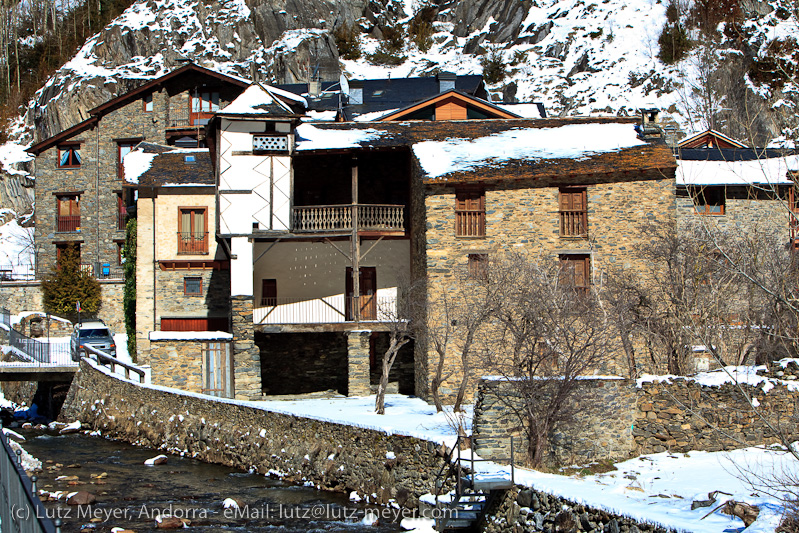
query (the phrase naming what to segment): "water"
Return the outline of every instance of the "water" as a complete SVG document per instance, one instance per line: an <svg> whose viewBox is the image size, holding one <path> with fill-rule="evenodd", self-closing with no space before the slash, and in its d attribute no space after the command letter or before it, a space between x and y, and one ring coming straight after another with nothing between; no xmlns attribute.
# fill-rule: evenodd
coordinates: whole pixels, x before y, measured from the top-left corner
<svg viewBox="0 0 799 533"><path fill-rule="evenodd" d="M38 488L53 492L59 490L72 492L82 490L96 495L98 501L90 506L69 506L62 502L44 502L49 516L62 518L65 532L90 531L107 532L114 526L139 532L156 531L155 516L168 514L191 521L190 529L205 532L239 531L336 532L400 532L395 509L358 505L348 501L347 496L283 483L260 475L237 471L226 467L170 455L166 465L144 466L144 461L162 452L81 434L59 435L49 432L29 430L23 432L27 440L22 446L43 462L43 470L39 475ZM377 526L360 523L367 512L384 514ZM243 505L239 510L224 510L222 501L230 497ZM57 476L78 476L78 481L56 481Z"/></svg>

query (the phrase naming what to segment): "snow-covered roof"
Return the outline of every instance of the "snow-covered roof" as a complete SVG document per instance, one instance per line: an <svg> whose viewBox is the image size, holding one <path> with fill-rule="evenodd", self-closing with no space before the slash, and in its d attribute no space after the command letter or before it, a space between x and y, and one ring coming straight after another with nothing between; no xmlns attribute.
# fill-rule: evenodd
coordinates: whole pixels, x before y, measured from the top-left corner
<svg viewBox="0 0 799 533"><path fill-rule="evenodd" d="M295 146L297 151L340 149L361 147L363 143L379 139L384 133L376 129L352 129L348 130L336 129L321 129L310 123L302 123L295 130L296 135Z"/></svg>
<svg viewBox="0 0 799 533"><path fill-rule="evenodd" d="M782 157L758 159L747 161L700 161L678 160L678 167L676 177L677 186L728 185L791 185L793 181L788 174L789 170L799 170L799 156L786 156Z"/></svg>
<svg viewBox="0 0 799 533"><path fill-rule="evenodd" d="M543 105L538 103L514 103L510 104L506 103L496 103L495 105L500 108L518 115L523 118L530 118L534 119L541 118L546 118L546 114Z"/></svg>
<svg viewBox="0 0 799 533"><path fill-rule="evenodd" d="M253 84L227 106L220 110L220 114L227 115L273 115L283 113L293 114L292 110L283 100L293 101L307 108L307 103L305 99L287 91L261 84Z"/></svg>
<svg viewBox="0 0 799 533"><path fill-rule="evenodd" d="M558 127L540 128L517 128L472 139L452 138L441 141L422 141L413 145L413 151L428 177L434 178L457 172L472 171L482 167L493 166L500 162L516 159L531 161L546 159L582 159L595 154L618 151L627 148L647 145L637 135L632 125L614 123L586 124L569 124Z"/></svg>
<svg viewBox="0 0 799 533"><path fill-rule="evenodd" d="M129 151L124 157L123 160L124 178L127 183L135 184L139 184L139 179L146 171L150 169L153 161L158 154L156 153L146 152L140 148Z"/></svg>

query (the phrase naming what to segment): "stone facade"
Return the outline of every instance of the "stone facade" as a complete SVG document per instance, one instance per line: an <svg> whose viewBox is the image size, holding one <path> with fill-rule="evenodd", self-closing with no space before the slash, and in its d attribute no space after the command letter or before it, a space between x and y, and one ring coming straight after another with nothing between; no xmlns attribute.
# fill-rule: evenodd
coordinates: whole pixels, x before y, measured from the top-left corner
<svg viewBox="0 0 799 533"><path fill-rule="evenodd" d="M494 185L485 189L485 237L456 237L455 232L455 213L456 191L452 186L428 186L425 202L426 229L423 272L427 276L431 304L428 314L434 321L438 311L432 303L437 295L455 290L467 269L469 254L498 255L508 250L526 251L544 260L557 261L560 254L584 254L590 257L592 283L597 283L612 270L642 271L645 263L637 256L636 248L647 244L649 239L644 229L645 224L673 224L675 220L675 188L673 179L638 179L629 176L623 181L590 181L566 185L586 187L588 230L588 237L565 237L560 234L559 183L552 179L517 183L503 187ZM454 354L445 361L444 375L450 376L440 388L444 397L453 395L461 378L460 359ZM438 358L430 346L417 348L417 373L426 372L427 385L417 384L417 390L427 390L435 368L429 361ZM603 372L621 373L621 366L612 363Z"/></svg>
<svg viewBox="0 0 799 533"><path fill-rule="evenodd" d="M264 334L255 332L255 339L260 351L261 359L262 390L265 395L282 395L334 390L341 394L347 394L347 339L344 333L323 332L317 333L286 333Z"/></svg>
<svg viewBox="0 0 799 533"><path fill-rule="evenodd" d="M150 349L148 332L161 330L162 318L182 319L227 318L230 313L230 273L222 251L212 237L215 233L216 205L212 189L199 187L159 188L156 194L153 190L141 191L137 206L137 263L136 278L137 350L140 361L147 361ZM179 207L202 207L207 209L206 218L208 225L208 251L203 254L183 254L178 251ZM186 294L185 278L200 278L200 294Z"/></svg>
<svg viewBox="0 0 799 533"><path fill-rule="evenodd" d="M370 379L370 353L369 338L372 331L364 330L356 330L347 332L348 352L348 381L347 396L368 396L371 392L369 387Z"/></svg>
<svg viewBox="0 0 799 533"><path fill-rule="evenodd" d="M554 466L581 464L610 460L625 460L633 454L633 425L635 421L636 390L629 380L619 379L585 379L581 381L566 407L573 414L572 418L551 433L545 463ZM511 458L510 437L514 437L514 457L520 464L524 464L526 453L526 442L519 418L513 411L523 405L512 385L498 380L482 380L479 385L474 420L475 451L483 458Z"/></svg>
<svg viewBox="0 0 799 533"><path fill-rule="evenodd" d="M575 417L550 435L548 463L556 466L621 460L640 455L661 452L686 453L691 450L718 451L780 442L765 421L782 430L789 441L799 439L799 413L795 410L799 396L785 384L775 381L767 393L759 386L741 385L744 391L756 400L757 410L753 409L744 398L736 385L729 383L719 386L704 386L689 378L675 378L666 382L645 382L640 387L628 380L584 380L578 392L568 401L573 402ZM475 410L474 429L477 453L485 458L509 458L509 436L522 436L519 418L512 413L514 402L511 386L497 381L482 381Z"/></svg>
<svg viewBox="0 0 799 533"><path fill-rule="evenodd" d="M231 308L233 343L234 378L235 399L254 400L258 399L262 396L261 363L260 351L255 343L252 313L253 305L253 300L251 296L231 296Z"/></svg>
<svg viewBox="0 0 799 533"><path fill-rule="evenodd" d="M210 342L229 342L229 338L226 336L219 339L191 339L179 340L175 339L150 341L151 346L149 360L153 384L198 393L206 393L204 379L205 363L204 359L205 343Z"/></svg>
<svg viewBox="0 0 799 533"><path fill-rule="evenodd" d="M25 311L39 311L43 309L41 286L39 281L33 282L0 282L0 301L2 301L2 307L6 307L13 315ZM122 281L114 280L100 280L102 304L98 312L98 318L102 319L115 333L125 333L125 327L122 306L123 290L124 286Z"/></svg>
<svg viewBox="0 0 799 533"><path fill-rule="evenodd" d="M259 473L280 472L285 481L312 484L321 489L343 492L355 491L375 503L386 504L393 500L404 508L416 508L420 496L434 490L435 473L442 467L443 450L438 444L411 437L392 435L379 431L280 414L226 400L213 400L173 391L144 387L107 375L83 361L60 414L63 420L79 420L85 425L102 431L105 436L246 470L253 469Z"/></svg>

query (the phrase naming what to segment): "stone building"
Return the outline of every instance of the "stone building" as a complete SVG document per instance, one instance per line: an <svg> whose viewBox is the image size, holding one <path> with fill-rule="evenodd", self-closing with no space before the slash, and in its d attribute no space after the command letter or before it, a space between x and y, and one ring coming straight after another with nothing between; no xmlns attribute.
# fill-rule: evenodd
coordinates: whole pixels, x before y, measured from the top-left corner
<svg viewBox="0 0 799 533"><path fill-rule="evenodd" d="M268 87L253 87L217 115L208 127L215 146L220 239L229 246L236 397L256 399L264 395L332 389L351 395L369 394L375 370L403 295L403 280L426 279L430 293L443 290L456 281L451 273L505 250L523 248L557 261L574 262L578 285L589 285L611 263L635 269L632 247L645 241L640 222L674 222L674 157L661 138L642 140L635 131L636 120L602 119L526 120L473 96L450 92L367 122L303 122L297 111L280 105L279 93ZM400 391L428 396L431 376L430 347L421 342L401 355L394 376ZM446 362L453 384L459 380L454 353Z"/></svg>
<svg viewBox="0 0 799 533"><path fill-rule="evenodd" d="M35 212L36 274L38 279L51 270L61 250L70 245L78 249L83 267L103 279L121 279L120 252L124 240L127 207L133 204L132 190L124 187L122 157L141 141L187 147L205 146L205 125L212 114L241 93L248 81L192 64L188 64L111 100L89 112L89 118L54 136L34 144L27 150L35 156Z"/></svg>

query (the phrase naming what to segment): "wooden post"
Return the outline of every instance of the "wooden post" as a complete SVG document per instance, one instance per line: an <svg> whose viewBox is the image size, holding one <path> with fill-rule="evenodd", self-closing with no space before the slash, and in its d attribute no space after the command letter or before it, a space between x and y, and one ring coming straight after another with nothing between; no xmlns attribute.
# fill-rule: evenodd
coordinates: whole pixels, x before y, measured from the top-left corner
<svg viewBox="0 0 799 533"><path fill-rule="evenodd" d="M357 157L354 156L352 160L352 195L351 216L352 234L351 241L352 274L353 278L352 282L353 292L351 306L352 304L353 317L356 322L360 322L360 240L358 232L359 227L358 214L358 164Z"/></svg>

